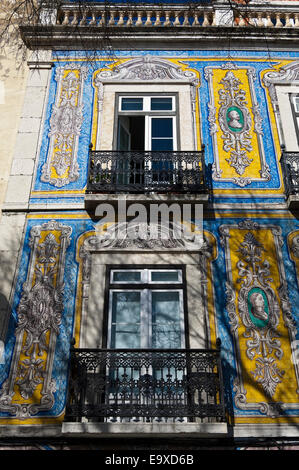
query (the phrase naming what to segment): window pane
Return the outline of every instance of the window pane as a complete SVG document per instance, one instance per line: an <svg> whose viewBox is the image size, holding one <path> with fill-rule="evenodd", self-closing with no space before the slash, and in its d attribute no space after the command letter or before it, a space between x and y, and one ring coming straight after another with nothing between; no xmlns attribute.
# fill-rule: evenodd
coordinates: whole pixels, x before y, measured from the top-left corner
<svg viewBox="0 0 299 470"><path fill-rule="evenodd" d="M111 348L124 348L133 349L140 348L140 324L116 324L112 325L111 340Z"/></svg>
<svg viewBox="0 0 299 470"><path fill-rule="evenodd" d="M119 129L119 146L118 144L119 150L120 150L126 151L124 150L129 150L130 144L130 136L126 129L124 128L122 124L120 124Z"/></svg>
<svg viewBox="0 0 299 470"><path fill-rule="evenodd" d="M143 108L143 98L137 98L134 97L130 98L122 98L121 106L121 110L142 110Z"/></svg>
<svg viewBox="0 0 299 470"><path fill-rule="evenodd" d="M152 146L151 150L154 151L172 151L173 149L173 139L152 139Z"/></svg>
<svg viewBox="0 0 299 470"><path fill-rule="evenodd" d="M112 307L112 322L115 323L140 323L140 292L128 292L124 291L122 292L113 292Z"/></svg>
<svg viewBox="0 0 299 470"><path fill-rule="evenodd" d="M161 97L157 98L151 98L151 110L172 110L172 98L164 98Z"/></svg>
<svg viewBox="0 0 299 470"><path fill-rule="evenodd" d="M179 280L179 272L177 271L169 271L165 272L153 271L151 273L151 280L154 282L178 282Z"/></svg>
<svg viewBox="0 0 299 470"><path fill-rule="evenodd" d="M180 319L180 299L179 292L175 291L162 291L160 292L152 292L152 313L154 322L166 322Z"/></svg>
<svg viewBox="0 0 299 470"><path fill-rule="evenodd" d="M112 292L112 314L111 337L110 348L140 348L140 302L140 292Z"/></svg>
<svg viewBox="0 0 299 470"><path fill-rule="evenodd" d="M113 272L113 282L140 282L141 280L141 274L140 272L132 271L120 271L116 272Z"/></svg>
<svg viewBox="0 0 299 470"><path fill-rule="evenodd" d="M294 102L294 106L296 114L298 111L299 113L299 97L294 97L294 101L292 102Z"/></svg>
<svg viewBox="0 0 299 470"><path fill-rule="evenodd" d="M159 349L181 349L181 330L179 322L170 322L172 323L165 324L159 323L153 324L152 329L152 347Z"/></svg>
<svg viewBox="0 0 299 470"><path fill-rule="evenodd" d="M180 310L180 299L179 292L170 292L152 292L152 344L154 348L181 348L181 333Z"/></svg>
<svg viewBox="0 0 299 470"><path fill-rule="evenodd" d="M157 138L162 137L167 138L173 137L173 120L170 118L153 118L152 121L152 136L153 138Z"/></svg>

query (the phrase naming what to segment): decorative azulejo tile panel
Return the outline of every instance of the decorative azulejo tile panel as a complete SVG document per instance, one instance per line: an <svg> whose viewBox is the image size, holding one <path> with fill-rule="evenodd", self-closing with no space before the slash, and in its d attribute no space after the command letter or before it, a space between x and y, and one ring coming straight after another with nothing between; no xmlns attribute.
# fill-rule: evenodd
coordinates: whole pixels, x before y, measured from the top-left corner
<svg viewBox="0 0 299 470"><path fill-rule="evenodd" d="M118 65L145 55L149 58L161 58L171 66L175 64L196 74L199 78L196 99L198 131L201 137L197 145L205 144L205 161L208 175L210 172L214 200L233 203L246 202L254 198L254 202L284 202L284 192L279 161L281 152L274 113L272 109L269 91L263 80L264 75L272 70L279 71L281 67L299 58L292 52L287 59L279 51L269 60L267 55L252 51L235 51L228 56L228 52L204 51L173 51L147 51L143 53L135 51L116 51L113 57L97 54L89 58L83 53L59 53L59 58L55 59L50 83L34 185L31 197L31 204L78 203L83 202L87 179L89 145L93 139L96 105L94 80L95 76L104 76L106 71L117 70ZM233 114L236 118L236 127L232 126L230 119Z"/></svg>
<svg viewBox="0 0 299 470"><path fill-rule="evenodd" d="M279 214L263 213L248 214L225 211L214 213L205 213L204 228L209 254L206 269L210 337L212 342L218 335L222 342L222 359L228 409L236 421L259 422L272 422L291 419L296 421L299 417L298 389L298 333L299 319L295 309L299 302L297 245L298 231L296 218L284 211ZM58 213L28 215L26 232L16 285L13 308L5 354L6 358L5 364L0 365L0 416L3 423L35 421L43 419L62 420L65 406L68 362L71 338L76 334L80 334L80 293L85 279L83 273L85 259L81 241L97 232L95 223L84 210Z"/></svg>

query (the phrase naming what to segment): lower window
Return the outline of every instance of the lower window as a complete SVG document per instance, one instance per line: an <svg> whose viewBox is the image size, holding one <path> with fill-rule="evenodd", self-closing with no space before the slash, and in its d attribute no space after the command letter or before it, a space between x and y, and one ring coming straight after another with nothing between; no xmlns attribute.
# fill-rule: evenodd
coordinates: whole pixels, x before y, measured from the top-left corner
<svg viewBox="0 0 299 470"><path fill-rule="evenodd" d="M184 289L182 269L111 269L109 275L109 295L108 330L107 347L113 349L145 349L149 348L160 349L178 349L185 348L184 305Z"/></svg>

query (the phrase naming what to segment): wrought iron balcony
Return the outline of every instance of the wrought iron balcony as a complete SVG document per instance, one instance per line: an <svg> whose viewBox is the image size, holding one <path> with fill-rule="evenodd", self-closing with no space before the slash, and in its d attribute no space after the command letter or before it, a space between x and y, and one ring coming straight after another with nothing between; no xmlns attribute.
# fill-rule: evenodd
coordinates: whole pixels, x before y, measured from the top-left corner
<svg viewBox="0 0 299 470"><path fill-rule="evenodd" d="M178 193L207 193L207 188L204 169L203 152L182 151L90 151L88 183L86 193L117 193L121 192L134 193L146 193L150 192L167 193L171 192Z"/></svg>
<svg viewBox="0 0 299 470"><path fill-rule="evenodd" d="M280 159L281 164L285 187L285 191L287 198L294 196L299 196L299 152L288 152L283 149L282 152L281 161Z"/></svg>
<svg viewBox="0 0 299 470"><path fill-rule="evenodd" d="M225 422L225 414L223 396L223 390L219 349L210 350L109 350L72 349L68 398L65 421L80 421L84 418L88 420L103 422L200 422Z"/></svg>

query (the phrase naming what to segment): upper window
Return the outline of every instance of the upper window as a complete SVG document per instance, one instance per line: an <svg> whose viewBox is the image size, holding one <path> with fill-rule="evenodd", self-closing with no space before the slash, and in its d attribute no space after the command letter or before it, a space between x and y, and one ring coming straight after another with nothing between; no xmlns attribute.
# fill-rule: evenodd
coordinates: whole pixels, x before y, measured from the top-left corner
<svg viewBox="0 0 299 470"><path fill-rule="evenodd" d="M155 95L153 96L146 95L142 96L125 95L119 96L117 120L117 138L116 140L117 150L128 151L173 151L177 150L177 141L176 96Z"/></svg>

